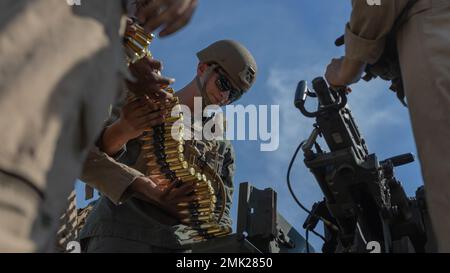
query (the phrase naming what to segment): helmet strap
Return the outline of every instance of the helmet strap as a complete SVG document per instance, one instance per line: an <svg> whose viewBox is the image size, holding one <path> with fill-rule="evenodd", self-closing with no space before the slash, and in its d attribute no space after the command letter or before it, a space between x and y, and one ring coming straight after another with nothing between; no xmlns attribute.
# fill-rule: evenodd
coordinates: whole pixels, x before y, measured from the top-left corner
<svg viewBox="0 0 450 273"><path fill-rule="evenodd" d="M217 65L210 65L205 71L203 75L203 81L197 74L196 79L197 87L202 97L202 105L204 109L206 106L211 104L211 102L207 94L206 90L206 86L208 81L212 75L212 73L217 67Z"/></svg>

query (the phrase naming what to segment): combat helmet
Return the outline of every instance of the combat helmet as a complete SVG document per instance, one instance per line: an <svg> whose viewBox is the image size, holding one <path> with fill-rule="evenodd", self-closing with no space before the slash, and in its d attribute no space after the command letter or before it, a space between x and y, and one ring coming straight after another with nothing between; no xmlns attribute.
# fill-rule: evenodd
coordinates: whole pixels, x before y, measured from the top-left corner
<svg viewBox="0 0 450 273"><path fill-rule="evenodd" d="M248 49L238 42L233 40L220 40L210 45L197 53L197 56L200 62L205 63L213 63L219 65L225 72L234 86L244 92L250 88L256 79L257 69L256 61Z"/></svg>

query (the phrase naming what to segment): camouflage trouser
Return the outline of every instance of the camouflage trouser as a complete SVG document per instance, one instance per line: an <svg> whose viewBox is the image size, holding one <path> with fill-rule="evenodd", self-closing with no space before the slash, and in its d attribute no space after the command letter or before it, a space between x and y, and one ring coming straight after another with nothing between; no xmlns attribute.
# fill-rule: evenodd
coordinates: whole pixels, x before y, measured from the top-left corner
<svg viewBox="0 0 450 273"><path fill-rule="evenodd" d="M98 236L83 239L81 242L81 248L83 252L90 253L185 253L192 252L189 250L185 250L164 248L155 246L139 241L130 240L118 237Z"/></svg>

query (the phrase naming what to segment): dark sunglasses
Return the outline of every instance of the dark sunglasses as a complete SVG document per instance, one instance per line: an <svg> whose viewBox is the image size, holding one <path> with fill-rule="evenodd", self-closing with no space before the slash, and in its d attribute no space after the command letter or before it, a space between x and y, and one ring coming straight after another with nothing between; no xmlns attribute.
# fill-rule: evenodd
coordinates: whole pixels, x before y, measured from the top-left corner
<svg viewBox="0 0 450 273"><path fill-rule="evenodd" d="M218 69L215 70L218 75L218 77L216 81L216 85L219 89L221 92L225 92L230 91L229 96L228 98L230 102L232 102L238 99L242 96L242 91L239 90L233 87L229 79Z"/></svg>

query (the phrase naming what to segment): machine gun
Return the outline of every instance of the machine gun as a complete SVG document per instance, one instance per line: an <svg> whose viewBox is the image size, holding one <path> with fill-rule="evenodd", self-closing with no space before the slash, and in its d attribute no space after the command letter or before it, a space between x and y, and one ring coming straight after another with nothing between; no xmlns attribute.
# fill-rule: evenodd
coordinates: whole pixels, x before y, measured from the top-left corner
<svg viewBox="0 0 450 273"><path fill-rule="evenodd" d="M300 81L295 94L295 105L305 117L315 118L314 128L308 139L301 143L294 156L293 160L301 147L304 155L304 163L314 175L324 195L324 200L315 204L309 214L303 227L309 231L314 230L319 220L324 221L325 241L323 252L397 252L421 252L430 251L433 247L430 224L426 209L423 187L418 189L415 198L408 198L401 184L394 176L394 168L415 161L412 154L404 154L379 161L375 154L370 154L347 105L347 98L344 89L336 90L329 88L324 79L320 77L312 81L314 92L309 90L305 81ZM305 109L305 102L308 97L318 98L318 111L311 112ZM318 137L323 137L330 151L324 151L317 142ZM289 168L288 181L290 187Z"/></svg>

